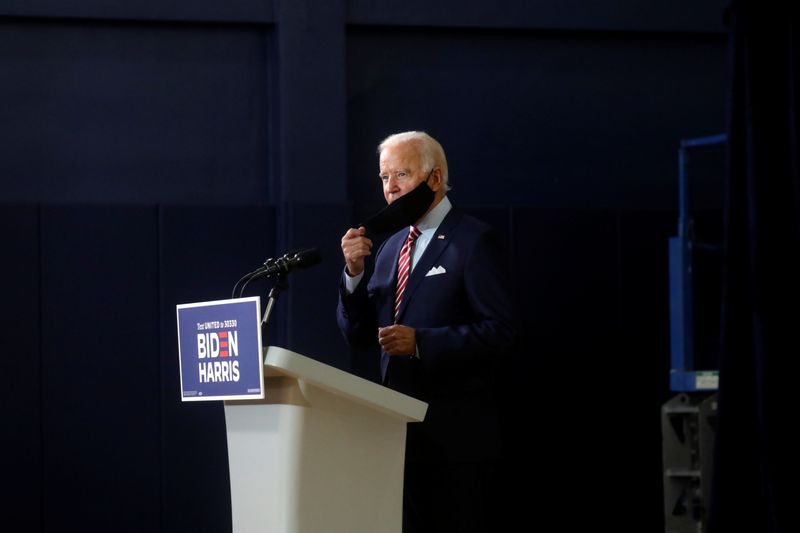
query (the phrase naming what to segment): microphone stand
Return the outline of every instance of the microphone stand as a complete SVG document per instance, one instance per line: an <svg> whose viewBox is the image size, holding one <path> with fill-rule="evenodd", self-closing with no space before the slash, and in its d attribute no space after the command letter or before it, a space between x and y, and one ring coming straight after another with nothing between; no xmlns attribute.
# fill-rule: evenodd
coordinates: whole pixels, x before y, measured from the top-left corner
<svg viewBox="0 0 800 533"><path fill-rule="evenodd" d="M268 322L271 316L276 301L281 291L287 289L289 286L285 274L279 273L276 277L276 282L271 289L268 295L268 300L261 322L262 343L267 343Z"/></svg>

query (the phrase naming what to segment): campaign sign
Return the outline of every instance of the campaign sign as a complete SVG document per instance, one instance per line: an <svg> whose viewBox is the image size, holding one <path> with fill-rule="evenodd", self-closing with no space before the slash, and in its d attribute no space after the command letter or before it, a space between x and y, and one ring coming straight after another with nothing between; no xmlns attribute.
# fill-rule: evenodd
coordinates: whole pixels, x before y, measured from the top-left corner
<svg viewBox="0 0 800 533"><path fill-rule="evenodd" d="M177 305L178 338L182 401L234 400L239 399L263 399L263 363L260 321L260 297L243 298Z"/></svg>

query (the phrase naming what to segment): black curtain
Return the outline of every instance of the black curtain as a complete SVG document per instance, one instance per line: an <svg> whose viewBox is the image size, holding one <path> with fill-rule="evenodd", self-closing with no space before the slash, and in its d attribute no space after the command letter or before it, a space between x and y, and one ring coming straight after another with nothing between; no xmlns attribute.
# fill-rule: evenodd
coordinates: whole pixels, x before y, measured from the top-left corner
<svg viewBox="0 0 800 533"><path fill-rule="evenodd" d="M800 64L797 6L777 7L778 2L759 0L732 1L727 12L730 32L731 86L729 137L729 169L726 198L719 417L709 527L712 533L736 531L782 533L800 531L794 495L800 452L798 397L800 374L795 371L800 353L800 214L800 155L798 151Z"/></svg>

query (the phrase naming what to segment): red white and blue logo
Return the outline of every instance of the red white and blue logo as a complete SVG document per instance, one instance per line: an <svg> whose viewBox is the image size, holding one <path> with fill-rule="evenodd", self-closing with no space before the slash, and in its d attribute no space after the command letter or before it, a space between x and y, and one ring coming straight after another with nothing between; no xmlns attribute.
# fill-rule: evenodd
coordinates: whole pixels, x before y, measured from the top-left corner
<svg viewBox="0 0 800 533"><path fill-rule="evenodd" d="M179 356L181 375L182 401L263 398L263 365L260 329L260 297L236 299L177 305Z"/></svg>

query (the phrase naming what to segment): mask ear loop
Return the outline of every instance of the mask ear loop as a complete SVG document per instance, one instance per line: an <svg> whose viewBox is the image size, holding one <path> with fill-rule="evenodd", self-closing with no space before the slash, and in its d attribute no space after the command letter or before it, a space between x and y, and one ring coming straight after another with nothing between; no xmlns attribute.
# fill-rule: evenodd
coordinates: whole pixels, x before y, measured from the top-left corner
<svg viewBox="0 0 800 533"><path fill-rule="evenodd" d="M429 186L428 182L431 177L433 172L436 168L434 165L430 171L427 177L425 178L424 183Z"/></svg>

